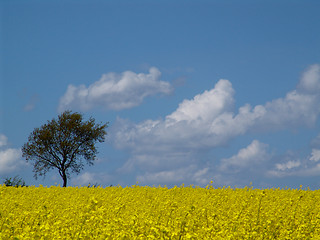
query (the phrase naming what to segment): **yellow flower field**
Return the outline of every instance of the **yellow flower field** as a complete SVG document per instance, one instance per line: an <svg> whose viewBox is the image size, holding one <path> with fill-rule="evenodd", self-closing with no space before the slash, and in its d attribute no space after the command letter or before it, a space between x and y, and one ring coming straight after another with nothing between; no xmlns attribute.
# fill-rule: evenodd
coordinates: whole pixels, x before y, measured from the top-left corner
<svg viewBox="0 0 320 240"><path fill-rule="evenodd" d="M7 187L0 184L0 239L320 239L320 191L316 191L297 189L270 189L260 190L249 188L234 189L230 188L220 188L176 187L171 189L164 187L143 187L139 186L125 187L90 188L84 187L69 187L65 188L57 187Z"/></svg>

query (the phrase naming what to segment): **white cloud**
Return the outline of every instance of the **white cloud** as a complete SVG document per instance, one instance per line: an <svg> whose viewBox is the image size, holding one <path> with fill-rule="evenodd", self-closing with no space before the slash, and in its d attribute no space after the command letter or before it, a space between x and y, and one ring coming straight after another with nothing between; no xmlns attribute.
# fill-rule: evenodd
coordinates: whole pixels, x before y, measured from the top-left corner
<svg viewBox="0 0 320 240"><path fill-rule="evenodd" d="M311 166L303 166L297 162L294 162L289 165L291 168L286 167L288 166L279 166L284 167L280 169L276 169L268 171L267 170L267 174L272 177L278 177L280 178L289 176L304 177L308 177L319 176L320 174L320 165L319 163Z"/></svg>
<svg viewBox="0 0 320 240"><path fill-rule="evenodd" d="M299 160L293 161L295 160L290 160L290 161L280 164L282 163L277 163L276 165L276 169L282 171L289 170L293 168L297 168L297 167L301 166L301 161Z"/></svg>
<svg viewBox="0 0 320 240"><path fill-rule="evenodd" d="M124 173L132 171L136 165L137 166L144 171L151 171L155 169L159 171L181 167L179 166L183 165L187 165L192 164L193 158L190 152L170 151L164 152L157 150L150 152L143 152L143 149L135 152L133 157L128 160L119 170L119 171ZM149 160L152 155L152 161Z"/></svg>
<svg viewBox="0 0 320 240"><path fill-rule="evenodd" d="M312 151L310 159L312 161L318 162L320 159L320 149L312 149Z"/></svg>
<svg viewBox="0 0 320 240"><path fill-rule="evenodd" d="M275 177L298 176L316 176L320 175L320 164L318 163L320 159L320 133L315 138L311 140L311 147L313 147L310 154L303 158L297 153L290 151L281 159L285 159L284 163L276 163L274 169L268 171L267 174L270 176Z"/></svg>
<svg viewBox="0 0 320 240"><path fill-rule="evenodd" d="M2 134L0 134L0 147L6 146L7 144L7 140L8 140L6 136Z"/></svg>
<svg viewBox="0 0 320 240"><path fill-rule="evenodd" d="M8 148L10 149L0 150L0 173L3 174L9 173L19 169L21 167L26 164L26 163L21 160L21 151L18 149Z"/></svg>
<svg viewBox="0 0 320 240"><path fill-rule="evenodd" d="M213 89L198 95L193 100L186 100L180 105L176 111L166 117L165 120L147 120L139 124L134 124L122 119L118 119L114 129L111 134L115 145L120 148L129 148L136 152L143 151L161 151L178 148L179 149L196 149L204 147L208 147L216 146L221 144L225 134L218 134L211 131L211 124L219 117L228 114L227 110L232 108L233 96L234 91L229 81L225 80L220 80ZM184 150L183 152L189 152Z"/></svg>
<svg viewBox="0 0 320 240"><path fill-rule="evenodd" d="M100 185L101 184L110 182L111 177L107 174L103 173L85 172L84 172L76 176L71 179L72 184L78 186L86 186L89 184L91 185L96 184Z"/></svg>
<svg viewBox="0 0 320 240"><path fill-rule="evenodd" d="M227 80L220 80L215 86L214 88L201 94L196 95L192 100L184 100L179 106L176 111L166 117L166 122L170 125L171 122L177 122L185 120L185 121L190 122L195 120L208 121L213 120L223 112L227 111L232 109L234 102L233 98L234 92L231 83Z"/></svg>
<svg viewBox="0 0 320 240"><path fill-rule="evenodd" d="M148 174L139 174L144 181L163 178L173 175L175 171L181 173L182 166L197 166L201 155L210 150L228 143L234 138L247 133L266 132L287 129L294 129L300 126L313 126L320 113L319 103L320 97L320 91L313 91L307 86L320 84L318 65L314 65L304 73L296 89L286 94L284 98L275 99L263 105L251 106L247 104L239 108L237 112L234 111L234 90L230 81L226 80L219 80L212 89L197 95L192 99L182 101L176 110L163 119L153 120L147 120L136 124L120 118L110 131L111 142L118 148L128 151L131 155L127 163L123 166L122 170L134 171L135 167ZM221 161L220 169L240 168L264 161L269 157L266 150L268 146L255 140L248 147L241 150L233 157ZM208 161L192 172L205 168ZM291 167L295 163L291 163L281 167ZM190 173L186 178L191 180Z"/></svg>
<svg viewBox="0 0 320 240"><path fill-rule="evenodd" d="M285 98L277 99L267 103L262 107L265 108L265 113L260 119L256 121L256 126L262 128L275 130L301 126L311 126L315 123L316 119L319 114L320 110L317 104L319 99L319 95L307 94L302 93L296 90L295 90L288 93Z"/></svg>
<svg viewBox="0 0 320 240"><path fill-rule="evenodd" d="M184 183L188 185L188 183L192 183L199 186L201 185L203 186L209 184L210 180L211 180L208 175L209 168L205 168L199 169L199 167L195 165L191 165L187 167L177 168L179 169L161 171L155 172L147 172L142 175L137 176L137 180L139 184L146 184L153 183L154 185L163 184L174 184L178 185L180 183Z"/></svg>
<svg viewBox="0 0 320 240"><path fill-rule="evenodd" d="M283 163L279 163L275 164L275 168L271 170L267 171L270 176L280 177L293 176L304 176L302 177L319 176L320 174L320 164L318 163L320 159L320 149L312 149L311 154L301 159L298 159L299 157L297 153L291 152L284 158L287 159L296 159L294 160L288 160Z"/></svg>
<svg viewBox="0 0 320 240"><path fill-rule="evenodd" d="M85 172L81 174L72 179L72 182L76 185L88 185L89 183L94 184L95 184L96 178L95 174L93 173Z"/></svg>
<svg viewBox="0 0 320 240"><path fill-rule="evenodd" d="M319 74L320 65L314 65L306 71L300 81L297 89L290 92L283 98L276 99L266 103L265 105L258 105L253 108L248 104L240 108L238 114L225 112L216 118L213 122L211 126L212 131L220 134L230 132L229 136L242 134L248 131L264 131L294 128L300 126L313 126L320 112L320 109L318 103L320 99L320 91L313 91L319 85L320 87L320 72ZM314 88L308 87L311 83Z"/></svg>
<svg viewBox="0 0 320 240"><path fill-rule="evenodd" d="M309 93L319 93L320 89L320 66L319 64L315 64L311 66L310 66L308 70L303 74L302 79L299 83L298 88L301 92L302 91Z"/></svg>
<svg viewBox="0 0 320 240"><path fill-rule="evenodd" d="M17 170L26 165L27 165L27 163L21 159L21 150L19 149L13 148L9 148L7 147L8 143L8 139L5 135L1 134L0 135L0 174L5 174L10 173Z"/></svg>
<svg viewBox="0 0 320 240"><path fill-rule="evenodd" d="M291 173L291 177L292 175L295 176L304 176L308 177L315 176L320 176L320 163L317 164L311 167L304 169L302 169L296 172Z"/></svg>
<svg viewBox="0 0 320 240"><path fill-rule="evenodd" d="M164 94L168 94L172 93L173 89L170 83L160 80L161 73L157 68L151 67L148 74L140 73L135 73L131 71L127 71L120 74L110 73L102 75L101 79L87 87L84 85L77 86L69 85L65 95L61 97L58 109L61 111L71 108L77 108L83 110L88 110L97 107L108 110L118 110L130 108L137 106L142 103L142 102L145 97L154 95L159 93Z"/></svg>
<svg viewBox="0 0 320 240"><path fill-rule="evenodd" d="M133 124L118 118L118 126L120 125L114 139L117 146L121 148L135 148L141 146L149 145L161 147L164 145L179 146L186 146L191 148L208 147L215 147L224 143L235 137L251 131L264 131L293 128L299 126L310 126L314 124L320 112L318 105L320 92L317 94L307 94L294 90L288 93L285 98L276 99L263 105L258 105L252 108L249 104L240 107L237 114L232 111L234 99L233 100L234 91L231 84L228 80L219 80L213 89L197 95L191 100L184 100L174 112L165 117L165 120L147 120L138 124ZM305 81L304 77L301 82Z"/></svg>
<svg viewBox="0 0 320 240"><path fill-rule="evenodd" d="M254 165L260 164L270 158L269 154L267 152L268 145L260 142L257 140L253 140L252 143L245 148L241 149L237 154L229 158L223 159L221 161L220 169L224 171L229 169L230 168L233 170L238 171L242 169L243 168L250 168Z"/></svg>

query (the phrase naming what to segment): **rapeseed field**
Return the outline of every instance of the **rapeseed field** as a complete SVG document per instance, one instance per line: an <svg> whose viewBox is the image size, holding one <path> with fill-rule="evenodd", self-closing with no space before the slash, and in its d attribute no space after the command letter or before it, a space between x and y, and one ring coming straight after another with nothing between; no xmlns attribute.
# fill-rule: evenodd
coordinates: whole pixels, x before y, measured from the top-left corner
<svg viewBox="0 0 320 240"><path fill-rule="evenodd" d="M262 190L250 188L214 188L210 185L206 188L181 186L172 188L160 187L144 187L140 186L96 188L80 187L69 187L65 188L57 187L7 187L0 184L0 239L320 239L320 191L316 191L297 189L266 189Z"/></svg>

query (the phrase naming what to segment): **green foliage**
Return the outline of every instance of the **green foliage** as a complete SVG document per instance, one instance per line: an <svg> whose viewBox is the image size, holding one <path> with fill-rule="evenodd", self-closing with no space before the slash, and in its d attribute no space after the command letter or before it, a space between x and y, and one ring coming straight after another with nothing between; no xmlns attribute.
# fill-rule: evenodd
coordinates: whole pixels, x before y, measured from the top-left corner
<svg viewBox="0 0 320 240"><path fill-rule="evenodd" d="M12 180L11 176L10 178L7 177L3 183L4 184L7 186L19 187L19 186L23 187L27 185L26 184L24 180L18 176L15 176Z"/></svg>
<svg viewBox="0 0 320 240"><path fill-rule="evenodd" d="M94 119L90 118L88 121L84 121L82 114L69 111L66 111L58 116L58 120L54 119L43 125L39 128L35 128L28 138L28 142L23 145L22 152L27 161L32 161L33 163L35 178L39 176L45 176L48 171L52 169L57 169L63 180L63 186L66 187L67 183L67 178L70 178L70 173L72 172L78 174L83 169L85 161L88 165L93 165L97 152L95 145L96 142L103 142L107 133L106 130L108 123L104 124L96 124Z"/></svg>

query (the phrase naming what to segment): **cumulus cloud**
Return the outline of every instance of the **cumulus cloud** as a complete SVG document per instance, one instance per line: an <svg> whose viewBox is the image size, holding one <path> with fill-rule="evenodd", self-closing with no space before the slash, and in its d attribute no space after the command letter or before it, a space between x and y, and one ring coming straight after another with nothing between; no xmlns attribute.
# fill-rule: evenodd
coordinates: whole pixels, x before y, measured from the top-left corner
<svg viewBox="0 0 320 240"><path fill-rule="evenodd" d="M225 133L219 134L217 129L211 129L211 125L214 124L216 119L227 114L232 114L226 110L233 108L232 107L234 91L230 82L226 80L220 80L212 90L203 93L196 96L191 100L186 100L180 105L176 111L166 117L165 120L147 120L138 124L134 124L128 121L122 119L118 119L113 132L113 140L115 145L120 148L129 148L136 152L150 150L153 152L158 150L162 152L169 149L198 149L204 147L210 147L220 145L225 137ZM184 154L189 151L183 151Z"/></svg>
<svg viewBox="0 0 320 240"><path fill-rule="evenodd" d="M301 165L301 161L299 160L293 161L295 160L292 160L288 161L284 163L277 163L276 165L276 169L282 171L288 170L299 167Z"/></svg>
<svg viewBox="0 0 320 240"><path fill-rule="evenodd" d="M234 91L231 84L228 80L220 80L215 86L214 88L209 91L205 91L201 94L196 95L192 100L184 100L179 106L176 111L166 117L167 124L173 123L181 121L185 121L190 122L195 120L206 121L211 121L220 115L221 113L232 109L234 103L233 94L234 96Z"/></svg>
<svg viewBox="0 0 320 240"><path fill-rule="evenodd" d="M229 158L223 159L221 161L220 169L223 171L233 169L234 171L238 171L244 168L250 168L267 160L271 157L269 155L267 152L268 145L260 142L257 140L253 140L252 143L245 148L241 149L237 154Z"/></svg>
<svg viewBox="0 0 320 240"><path fill-rule="evenodd" d="M2 174L12 172L18 169L22 164L21 159L20 161L21 154L20 150L16 149L8 148L10 149L0 150L0 173Z"/></svg>
<svg viewBox="0 0 320 240"><path fill-rule="evenodd" d="M247 104L234 111L234 90L230 81L223 79L218 81L211 90L207 90L191 99L183 100L176 110L162 119L154 120L147 120L137 124L119 118L110 133L111 141L116 147L130 152L131 156L123 168L132 172L136 167L145 173L139 177L145 181L174 176L173 171L183 171L181 166L195 166L199 165L199 156L210 150L226 144L236 137L249 133L266 132L287 129L294 129L301 126L313 127L320 113L319 103L320 97L320 91L313 91L320 84L319 65L312 65L302 76L296 88L285 95L285 97L273 100L262 105L252 106ZM240 168L268 160L267 145L255 140L248 147L241 150L234 156L228 159L221 159L220 170ZM289 168L298 163L291 163L277 167L281 168ZM200 164L203 170L210 161ZM197 168L189 171L197 172ZM190 180L192 175L186 174Z"/></svg>
<svg viewBox="0 0 320 240"><path fill-rule="evenodd" d="M276 163L274 168L268 171L268 175L275 177L298 176L310 177L311 176L319 176L320 174L320 162L319 164L320 158L320 149L312 148L310 155L309 153L306 157L300 158L297 153L292 152L288 153L286 157L284 157L284 162L280 163Z"/></svg>
<svg viewBox="0 0 320 240"><path fill-rule="evenodd" d="M203 146L215 147L224 143L235 137L251 131L264 131L282 129L294 128L298 126L312 126L315 122L320 112L318 104L320 93L315 94L311 92L305 93L295 90L288 93L285 98L281 98L268 102L264 105L259 105L252 107L248 104L241 106L236 114L232 109L234 104L234 90L231 83L227 80L219 80L216 84L213 89L209 90L197 95L192 100L184 100L174 112L166 116L164 120L147 120L138 124L134 124L118 118L118 122L123 130L118 128L119 132L115 136L115 143L120 147L137 147L137 143L143 140L143 144L151 145L160 144L166 144L193 147L197 148ZM306 73L299 83L302 84L308 80Z"/></svg>
<svg viewBox="0 0 320 240"><path fill-rule="evenodd" d="M6 136L2 134L0 134L0 174L6 174L14 171L17 170L26 164L21 158L21 150L19 149L12 148L8 148L7 143L8 145L8 140Z"/></svg>
<svg viewBox="0 0 320 240"><path fill-rule="evenodd" d="M318 162L320 159L320 149L312 149L312 151L310 159L312 161Z"/></svg>
<svg viewBox="0 0 320 240"><path fill-rule="evenodd" d="M320 165L319 163L310 165L305 162L301 163L298 159L297 161L288 161L287 163L281 164L277 164L275 169L269 170L267 172L268 175L272 177L276 177L281 178L289 176L304 177L308 177L319 176L320 174Z"/></svg>
<svg viewBox="0 0 320 240"><path fill-rule="evenodd" d="M102 75L101 79L95 82L88 87L84 85L77 86L69 85L65 94L61 98L58 110L62 111L66 109L75 108L83 110L88 110L97 107L108 110L119 110L131 108L140 105L143 101L145 97L154 95L159 93L162 94L168 94L172 93L173 89L169 82L161 81L160 79L161 73L157 68L151 67L148 74L142 73L135 73L131 71L126 71L120 74L110 73Z"/></svg>
<svg viewBox="0 0 320 240"><path fill-rule="evenodd" d="M315 64L311 66L310 66L306 72L305 71L302 77L302 81L300 81L298 87L299 91L303 91L307 93L315 93L315 94L319 93L320 89L320 66L319 64Z"/></svg>

